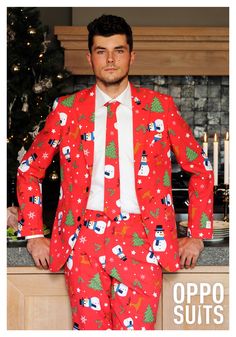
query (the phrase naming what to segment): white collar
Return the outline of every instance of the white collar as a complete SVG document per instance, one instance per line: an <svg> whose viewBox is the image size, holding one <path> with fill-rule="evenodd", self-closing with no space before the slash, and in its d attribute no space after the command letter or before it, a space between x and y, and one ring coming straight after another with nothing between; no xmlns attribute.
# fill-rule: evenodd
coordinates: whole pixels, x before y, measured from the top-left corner
<svg viewBox="0 0 236 337"><path fill-rule="evenodd" d="M98 109L108 102L113 101L117 101L131 109L132 109L131 94L131 90L129 82L125 90L118 96L114 99L110 97L104 92L96 85L96 90L95 94L96 100L96 109Z"/></svg>

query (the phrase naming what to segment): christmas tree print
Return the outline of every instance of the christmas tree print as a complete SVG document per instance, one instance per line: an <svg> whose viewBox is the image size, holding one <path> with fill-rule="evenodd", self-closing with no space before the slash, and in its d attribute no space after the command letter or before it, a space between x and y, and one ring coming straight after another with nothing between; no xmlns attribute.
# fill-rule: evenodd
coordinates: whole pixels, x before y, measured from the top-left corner
<svg viewBox="0 0 236 337"><path fill-rule="evenodd" d="M90 118L90 120L93 124L95 121L95 112L93 112Z"/></svg>
<svg viewBox="0 0 236 337"><path fill-rule="evenodd" d="M167 170L166 170L164 174L163 181L164 186L169 187L171 184L170 177Z"/></svg>
<svg viewBox="0 0 236 337"><path fill-rule="evenodd" d="M109 104L107 107L107 114L110 119L113 115L113 113Z"/></svg>
<svg viewBox="0 0 236 337"><path fill-rule="evenodd" d="M137 233L133 233L133 246L142 246L144 244L144 240L143 239L139 237Z"/></svg>
<svg viewBox="0 0 236 337"><path fill-rule="evenodd" d="M144 108L144 110L149 111L150 109L149 105L147 103Z"/></svg>
<svg viewBox="0 0 236 337"><path fill-rule="evenodd" d="M74 160L72 164L73 168L78 168L77 162L75 161Z"/></svg>
<svg viewBox="0 0 236 337"><path fill-rule="evenodd" d="M40 148L43 146L44 142L40 141L37 143L37 147Z"/></svg>
<svg viewBox="0 0 236 337"><path fill-rule="evenodd" d="M118 281L122 282L122 281L118 272L116 268L114 267L111 271L110 276L118 280Z"/></svg>
<svg viewBox="0 0 236 337"><path fill-rule="evenodd" d="M103 323L103 321L101 320L95 320L96 324L97 324L97 328L100 329L102 327Z"/></svg>
<svg viewBox="0 0 236 337"><path fill-rule="evenodd" d="M84 279L80 276L79 275L77 282L80 283L82 282L83 284L85 282Z"/></svg>
<svg viewBox="0 0 236 337"><path fill-rule="evenodd" d="M156 97L155 96L151 105L151 111L154 112L162 112L164 111L162 106L158 98Z"/></svg>
<svg viewBox="0 0 236 337"><path fill-rule="evenodd" d="M95 251L99 251L102 247L102 245L97 243L94 243L94 247Z"/></svg>
<svg viewBox="0 0 236 337"><path fill-rule="evenodd" d="M19 208L21 209L19 210L23 210L25 207L25 203L22 203Z"/></svg>
<svg viewBox="0 0 236 337"><path fill-rule="evenodd" d="M147 323L151 323L155 321L154 318L153 312L151 307L149 304L144 314L145 315L144 322Z"/></svg>
<svg viewBox="0 0 236 337"><path fill-rule="evenodd" d="M169 135L177 136L176 135L176 134L174 130L170 128L168 131Z"/></svg>
<svg viewBox="0 0 236 337"><path fill-rule="evenodd" d="M198 191L194 191L194 196L195 194L196 198L199 198L199 192Z"/></svg>
<svg viewBox="0 0 236 337"><path fill-rule="evenodd" d="M133 286L135 287L139 287L141 290L143 288L141 282L139 280L135 279L133 282Z"/></svg>
<svg viewBox="0 0 236 337"><path fill-rule="evenodd" d="M150 231L147 227L144 227L145 232L148 236Z"/></svg>
<svg viewBox="0 0 236 337"><path fill-rule="evenodd" d="M95 290L103 290L101 283L100 277L98 272L97 274L95 274L93 278L89 281L89 288L91 288Z"/></svg>
<svg viewBox="0 0 236 337"><path fill-rule="evenodd" d="M72 107L74 102L75 96L75 94L71 95L63 100L62 102L61 100L61 105L63 105L67 107Z"/></svg>
<svg viewBox="0 0 236 337"><path fill-rule="evenodd" d="M206 213L203 212L201 216L201 221L200 219L201 224L201 228L207 228L207 226L206 225L209 220L208 215L207 217Z"/></svg>
<svg viewBox="0 0 236 337"><path fill-rule="evenodd" d="M66 225L71 226L75 225L74 224L74 219L73 214L71 210L69 210L67 215L66 218L66 223L65 221Z"/></svg>
<svg viewBox="0 0 236 337"><path fill-rule="evenodd" d="M114 159L118 158L117 157L116 147L114 141L111 141L106 147L105 153L106 157Z"/></svg>
<svg viewBox="0 0 236 337"><path fill-rule="evenodd" d="M198 155L195 151L188 147L186 147L186 155L189 161L191 161L195 160L198 156Z"/></svg>
<svg viewBox="0 0 236 337"><path fill-rule="evenodd" d="M78 116L78 121L80 121L86 118L85 114L82 113L82 114Z"/></svg>

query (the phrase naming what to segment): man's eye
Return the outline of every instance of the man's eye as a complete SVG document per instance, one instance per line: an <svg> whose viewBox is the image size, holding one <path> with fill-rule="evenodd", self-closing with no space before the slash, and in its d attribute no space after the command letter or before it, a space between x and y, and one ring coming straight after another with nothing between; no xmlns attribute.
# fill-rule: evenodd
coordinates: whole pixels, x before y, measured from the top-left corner
<svg viewBox="0 0 236 337"><path fill-rule="evenodd" d="M97 53L98 54L100 55L104 53L104 50L98 50Z"/></svg>
<svg viewBox="0 0 236 337"><path fill-rule="evenodd" d="M119 49L117 50L118 54L123 54L124 52L124 50L123 49Z"/></svg>

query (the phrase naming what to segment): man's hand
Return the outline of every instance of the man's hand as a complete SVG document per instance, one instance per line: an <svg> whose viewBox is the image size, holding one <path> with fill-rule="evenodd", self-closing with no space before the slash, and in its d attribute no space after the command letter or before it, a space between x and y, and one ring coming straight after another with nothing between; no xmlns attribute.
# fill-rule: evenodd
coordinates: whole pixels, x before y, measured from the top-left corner
<svg viewBox="0 0 236 337"><path fill-rule="evenodd" d="M18 218L17 220L18 214L18 208L16 206L12 206L7 208L7 228L10 227L8 228L13 228L13 230L17 231L18 227Z"/></svg>
<svg viewBox="0 0 236 337"><path fill-rule="evenodd" d="M204 248L204 245L202 239L200 239L184 237L185 238L180 238L178 239L179 247L180 263L180 267L181 269L186 268L186 269L195 267L197 260L201 252Z"/></svg>
<svg viewBox="0 0 236 337"><path fill-rule="evenodd" d="M28 239L27 245L27 249L32 256L33 259L35 263L36 267L41 268L48 269L49 263L49 253L50 239L42 237L38 237L40 238L34 238Z"/></svg>

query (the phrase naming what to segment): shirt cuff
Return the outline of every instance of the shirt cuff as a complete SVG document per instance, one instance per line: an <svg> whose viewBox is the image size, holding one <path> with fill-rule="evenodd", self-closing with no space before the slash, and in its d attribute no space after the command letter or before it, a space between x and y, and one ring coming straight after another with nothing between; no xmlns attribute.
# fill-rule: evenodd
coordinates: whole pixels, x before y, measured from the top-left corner
<svg viewBox="0 0 236 337"><path fill-rule="evenodd" d="M28 239L35 238L44 237L44 235L40 234L36 234L38 235L33 235L25 236L26 241Z"/></svg>

